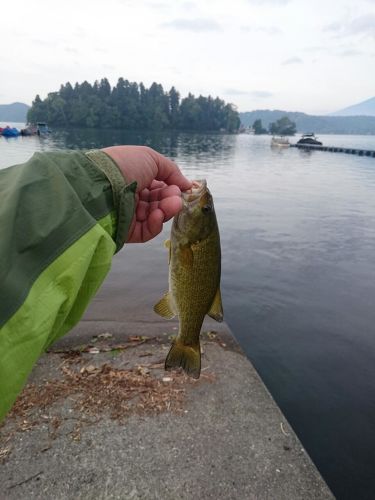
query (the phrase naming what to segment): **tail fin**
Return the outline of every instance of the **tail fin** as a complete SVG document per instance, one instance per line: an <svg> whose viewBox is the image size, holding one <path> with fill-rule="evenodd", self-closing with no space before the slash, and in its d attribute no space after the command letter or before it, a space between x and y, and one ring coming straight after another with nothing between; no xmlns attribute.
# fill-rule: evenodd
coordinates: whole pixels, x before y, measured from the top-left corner
<svg viewBox="0 0 375 500"><path fill-rule="evenodd" d="M201 356L199 340L195 346L181 344L181 342L175 341L172 345L166 359L165 364L165 369L167 370L178 367L182 367L185 372L190 376L197 379L200 377L201 363Z"/></svg>

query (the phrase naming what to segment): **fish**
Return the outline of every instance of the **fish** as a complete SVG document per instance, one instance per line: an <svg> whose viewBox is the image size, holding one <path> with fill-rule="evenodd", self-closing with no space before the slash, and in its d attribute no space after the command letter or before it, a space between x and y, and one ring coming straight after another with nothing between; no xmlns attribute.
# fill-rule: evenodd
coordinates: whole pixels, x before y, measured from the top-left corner
<svg viewBox="0 0 375 500"><path fill-rule="evenodd" d="M168 319L178 316L179 320L179 331L171 346L165 361L165 370L181 367L190 376L194 378L200 378L201 364L200 332L206 314L219 322L223 322L223 310L220 287L221 267L221 251L219 230L215 212L213 198L207 186L206 179L194 181L192 189L182 193L183 208L173 219L170 238L165 244L169 251L169 290L154 307L154 311L161 316Z"/></svg>

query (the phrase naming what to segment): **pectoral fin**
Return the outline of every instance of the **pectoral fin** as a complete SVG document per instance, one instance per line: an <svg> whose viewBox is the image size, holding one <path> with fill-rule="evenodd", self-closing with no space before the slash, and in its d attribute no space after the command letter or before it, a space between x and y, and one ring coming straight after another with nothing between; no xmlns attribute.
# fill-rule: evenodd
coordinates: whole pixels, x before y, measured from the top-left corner
<svg viewBox="0 0 375 500"><path fill-rule="evenodd" d="M181 247L179 256L180 264L181 264L186 267L191 267L193 266L194 258L193 252L191 247L187 245L188 246Z"/></svg>
<svg viewBox="0 0 375 500"><path fill-rule="evenodd" d="M218 288L212 304L210 309L208 313L209 316L219 322L223 322L223 310L221 296L220 288Z"/></svg>
<svg viewBox="0 0 375 500"><path fill-rule="evenodd" d="M171 319L176 315L173 311L170 294L168 291L162 298L154 307L154 311L161 316L167 319Z"/></svg>

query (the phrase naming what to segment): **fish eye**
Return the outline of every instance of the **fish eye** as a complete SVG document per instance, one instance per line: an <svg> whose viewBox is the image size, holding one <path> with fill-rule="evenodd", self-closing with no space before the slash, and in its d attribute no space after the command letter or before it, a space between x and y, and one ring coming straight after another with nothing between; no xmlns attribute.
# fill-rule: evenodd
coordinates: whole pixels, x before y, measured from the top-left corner
<svg viewBox="0 0 375 500"><path fill-rule="evenodd" d="M208 214L206 213L210 213L212 210L212 209L211 205L204 205L202 208L202 212Z"/></svg>

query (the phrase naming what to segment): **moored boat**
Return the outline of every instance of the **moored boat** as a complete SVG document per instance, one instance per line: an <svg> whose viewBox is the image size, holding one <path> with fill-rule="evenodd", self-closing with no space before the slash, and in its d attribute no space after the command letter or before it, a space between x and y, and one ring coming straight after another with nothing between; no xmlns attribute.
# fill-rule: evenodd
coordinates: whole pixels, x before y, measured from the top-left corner
<svg viewBox="0 0 375 500"><path fill-rule="evenodd" d="M20 131L17 128L13 127L6 126L6 127L2 129L1 135L5 137L17 137L20 135Z"/></svg>
<svg viewBox="0 0 375 500"><path fill-rule="evenodd" d="M26 128L21 129L21 135L23 136L27 136L36 135L36 127L30 126L24 127Z"/></svg>
<svg viewBox="0 0 375 500"><path fill-rule="evenodd" d="M301 138L297 143L297 145L304 145L302 144L311 145L319 145L319 146L323 145L323 143L317 139L314 133L305 133L307 134L303 134Z"/></svg>
<svg viewBox="0 0 375 500"><path fill-rule="evenodd" d="M287 137L283 136L273 136L271 139L271 147L283 147L281 148L289 147L290 145L289 140Z"/></svg>
<svg viewBox="0 0 375 500"><path fill-rule="evenodd" d="M48 127L47 123L43 122L38 122L36 125L37 134L40 135L45 135L49 133L50 133L50 131Z"/></svg>

